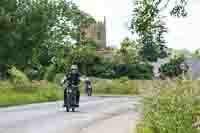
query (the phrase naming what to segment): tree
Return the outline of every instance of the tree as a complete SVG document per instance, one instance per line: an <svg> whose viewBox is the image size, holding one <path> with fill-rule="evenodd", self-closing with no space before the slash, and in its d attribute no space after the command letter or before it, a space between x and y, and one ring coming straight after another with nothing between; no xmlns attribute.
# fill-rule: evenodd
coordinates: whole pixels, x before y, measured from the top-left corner
<svg viewBox="0 0 200 133"><path fill-rule="evenodd" d="M91 72L89 72L93 66L99 62L100 62L101 58L100 56L96 54L96 51L92 50L93 49L86 47L88 46L80 46L72 50L70 54L69 55L68 59L70 60L71 64L77 64L79 66L80 70L83 74L87 75Z"/></svg>
<svg viewBox="0 0 200 133"><path fill-rule="evenodd" d="M144 60L152 61L156 61L159 56L164 57L166 56L166 53L163 48L164 48L165 41L164 39L164 35L167 31L163 17L161 14L162 11L169 7L169 6L173 0L136 0L135 5L134 12L131 24L131 28L132 32L137 34L143 46L140 53ZM183 16L184 18L187 14L187 13L185 9L185 5L187 4L187 0L176 0L176 4L171 6L173 6L173 8L170 13L172 15L179 17Z"/></svg>
<svg viewBox="0 0 200 133"><path fill-rule="evenodd" d="M126 37L121 43L121 46L119 50L115 52L117 53L115 54L114 59L115 63L120 64L133 64L138 62L142 60L140 59L139 55L139 51L141 48L139 44L137 44L139 43L135 41L130 39L131 38Z"/></svg>
<svg viewBox="0 0 200 133"><path fill-rule="evenodd" d="M192 56L195 58L200 58L200 49L198 49L193 52L195 53L192 53Z"/></svg>
<svg viewBox="0 0 200 133"><path fill-rule="evenodd" d="M71 40L78 40L80 32L80 22L89 24L95 20L89 15L81 14L81 12L75 4L71 2L67 2L64 0L57 1L47 0L36 0L32 1L22 0L0 0L0 38L1 42L0 49L0 72L4 73L13 65L22 70L23 70L30 65L39 63L43 64L48 65L49 61L54 55L54 51L64 45L68 45ZM49 57L46 59L42 58L47 55Z"/></svg>
<svg viewBox="0 0 200 133"><path fill-rule="evenodd" d="M14 65L23 70L25 66L31 62L33 55L46 38L48 38L48 32L53 24L56 22L56 14L55 14L58 9L56 5L51 2L48 2L48 0L25 1L21 0L17 1L17 0L8 1L6 0L2 0L0 3L1 10L0 23L1 27L0 34L1 39L0 52L0 64L9 66Z"/></svg>

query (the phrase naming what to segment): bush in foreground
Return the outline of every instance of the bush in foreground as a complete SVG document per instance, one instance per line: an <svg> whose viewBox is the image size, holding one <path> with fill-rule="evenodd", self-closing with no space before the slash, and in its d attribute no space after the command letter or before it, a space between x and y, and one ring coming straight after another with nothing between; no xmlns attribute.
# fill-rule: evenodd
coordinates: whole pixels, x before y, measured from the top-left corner
<svg viewBox="0 0 200 133"><path fill-rule="evenodd" d="M144 115L143 122L139 124L138 125L137 129L137 133L197 133L197 129L196 129L192 126L194 122L194 108L196 107L195 102L195 95L199 94L198 90L199 83L195 83L190 81L179 81L175 82L169 81L171 82L165 81L148 81L144 82L144 80L142 85L147 84L143 99L145 99L143 101L144 109L143 107ZM142 87L145 88L145 86Z"/></svg>

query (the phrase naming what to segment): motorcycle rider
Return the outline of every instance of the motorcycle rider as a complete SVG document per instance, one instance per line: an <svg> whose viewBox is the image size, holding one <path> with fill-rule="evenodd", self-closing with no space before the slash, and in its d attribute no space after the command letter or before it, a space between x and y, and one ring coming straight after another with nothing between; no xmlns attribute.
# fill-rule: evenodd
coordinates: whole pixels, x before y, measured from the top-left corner
<svg viewBox="0 0 200 133"><path fill-rule="evenodd" d="M92 88L90 79L87 77L85 81L85 90L86 94L90 91L91 92L92 92ZM90 89L91 90L89 90L89 89Z"/></svg>
<svg viewBox="0 0 200 133"><path fill-rule="evenodd" d="M80 95L80 90L78 86L79 86L80 82L80 78L81 76L78 69L77 65L72 65L71 68L71 72L67 73L65 76L63 81L62 81L63 83L68 82L68 86L70 87L74 85L75 86L77 86L75 92L76 90L76 106L79 107ZM66 96L65 97L65 92L64 95L64 100Z"/></svg>

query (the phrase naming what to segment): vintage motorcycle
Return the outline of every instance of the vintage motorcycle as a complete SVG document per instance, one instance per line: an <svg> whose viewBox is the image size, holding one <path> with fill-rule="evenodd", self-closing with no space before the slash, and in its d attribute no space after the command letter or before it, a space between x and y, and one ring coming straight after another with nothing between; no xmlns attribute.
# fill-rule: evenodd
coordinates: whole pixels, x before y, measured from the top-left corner
<svg viewBox="0 0 200 133"><path fill-rule="evenodd" d="M86 88L86 95L88 96L92 96L92 86L91 85L87 85Z"/></svg>
<svg viewBox="0 0 200 133"><path fill-rule="evenodd" d="M76 105L76 96L77 90L79 86L73 86L75 85L70 86L67 84L65 84L64 93L65 93L64 96L64 107L65 107L67 112L69 112L71 109L73 113L74 111L75 113L75 109L79 106Z"/></svg>

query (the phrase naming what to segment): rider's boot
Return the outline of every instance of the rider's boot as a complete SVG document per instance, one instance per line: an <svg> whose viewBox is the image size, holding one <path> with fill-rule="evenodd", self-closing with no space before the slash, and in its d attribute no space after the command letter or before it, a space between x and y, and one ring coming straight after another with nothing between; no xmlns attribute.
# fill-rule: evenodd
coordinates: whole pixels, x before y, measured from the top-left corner
<svg viewBox="0 0 200 133"><path fill-rule="evenodd" d="M79 107L80 95L80 91L77 92L76 101L76 106Z"/></svg>

